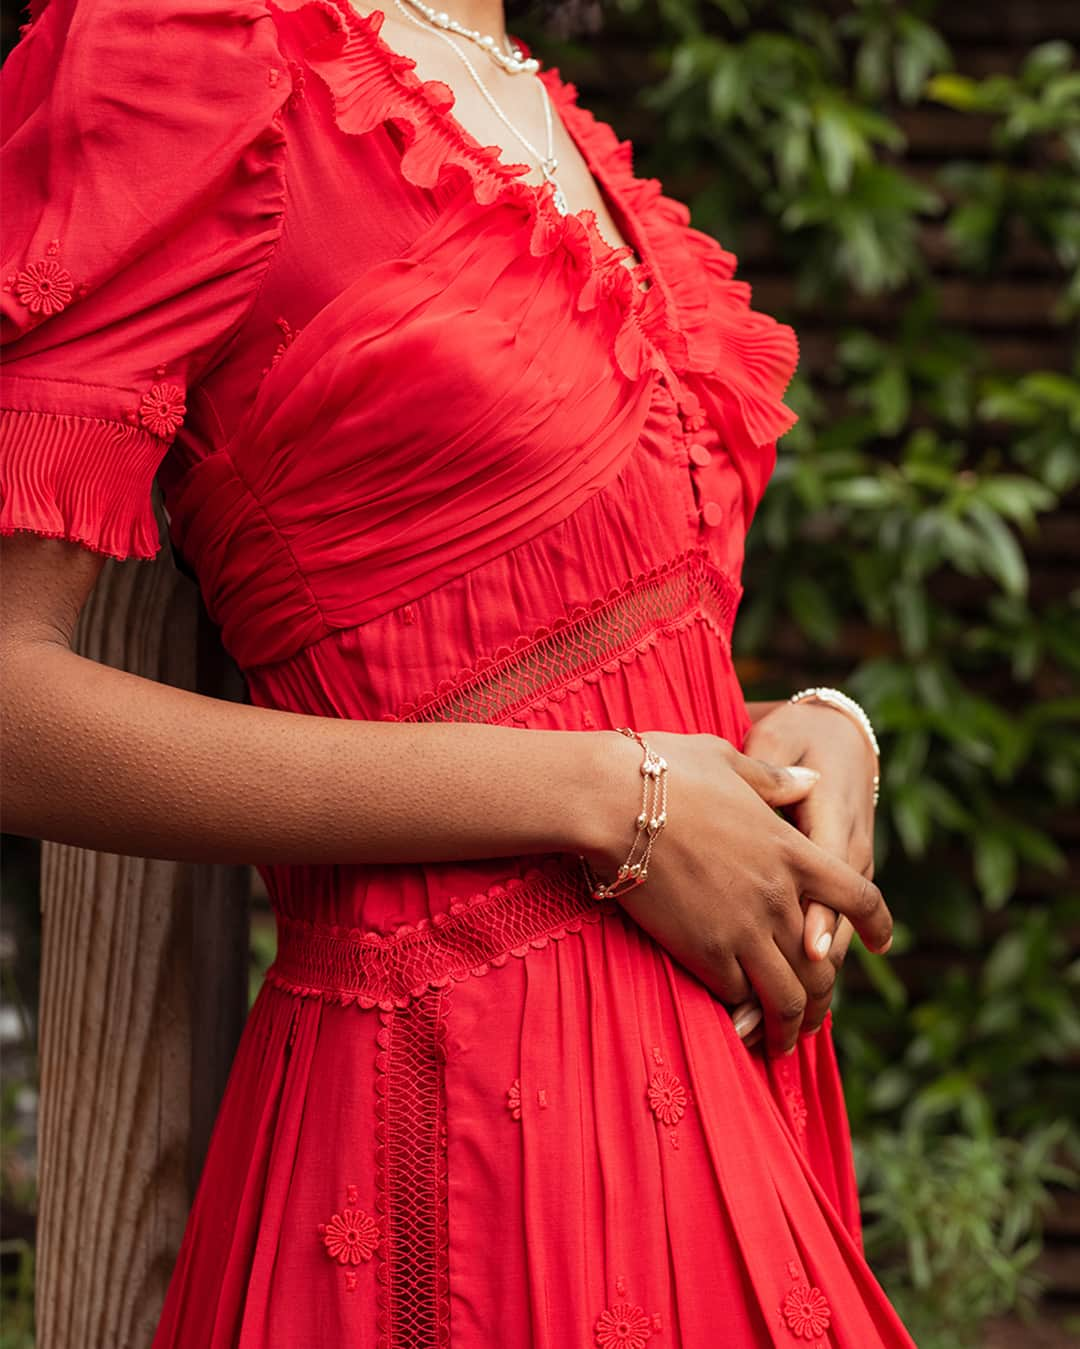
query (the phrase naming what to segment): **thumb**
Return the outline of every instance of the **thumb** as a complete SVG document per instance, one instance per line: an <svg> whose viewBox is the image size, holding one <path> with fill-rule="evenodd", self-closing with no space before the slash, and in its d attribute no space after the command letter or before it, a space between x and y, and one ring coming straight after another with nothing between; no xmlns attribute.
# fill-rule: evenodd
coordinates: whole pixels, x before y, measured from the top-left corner
<svg viewBox="0 0 1080 1349"><path fill-rule="evenodd" d="M770 805L776 807L790 804L803 800L821 776L817 770L801 766L780 766L736 752L731 760L734 771Z"/></svg>
<svg viewBox="0 0 1080 1349"><path fill-rule="evenodd" d="M807 904L804 922L804 947L806 955L810 960L819 961L828 956L840 919L836 912L817 901L811 901Z"/></svg>

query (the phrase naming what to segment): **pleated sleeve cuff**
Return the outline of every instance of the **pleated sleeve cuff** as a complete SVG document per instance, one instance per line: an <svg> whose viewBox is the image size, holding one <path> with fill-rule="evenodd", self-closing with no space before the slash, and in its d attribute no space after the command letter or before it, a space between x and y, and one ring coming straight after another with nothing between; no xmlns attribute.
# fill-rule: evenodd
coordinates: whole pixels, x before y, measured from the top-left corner
<svg viewBox="0 0 1080 1349"><path fill-rule="evenodd" d="M47 537L66 539L113 558L152 560L160 551L161 539L152 501L153 478L162 457L163 441L139 426L102 418L49 412L0 409L0 536L26 530Z"/></svg>

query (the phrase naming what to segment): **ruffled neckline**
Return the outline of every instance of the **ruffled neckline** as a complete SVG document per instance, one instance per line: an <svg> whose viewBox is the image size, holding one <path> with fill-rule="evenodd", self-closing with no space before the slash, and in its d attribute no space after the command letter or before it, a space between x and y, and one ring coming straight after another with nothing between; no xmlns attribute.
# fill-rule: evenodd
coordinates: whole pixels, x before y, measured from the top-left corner
<svg viewBox="0 0 1080 1349"><path fill-rule="evenodd" d="M300 15L311 34L303 58L328 88L336 125L347 135L362 135L391 121L404 141L399 170L409 183L429 191L456 178L468 186L477 205L512 203L522 210L531 255L539 257L561 248L572 254L576 309L609 314L614 360L632 382L655 370L667 376L692 431L711 414L728 431L736 421L742 440L758 446L774 441L798 419L782 400L799 358L794 331L767 315L749 309L750 285L733 277L737 259L711 236L690 227L688 207L664 194L659 180L633 174L633 145L579 104L578 88L540 58L540 72L554 109L605 194L629 227L622 230L633 242L616 247L606 239L591 207L564 215L555 207L551 184L522 181L533 166L505 158L501 145L483 146L454 115L455 94L444 81L419 77L415 59L393 49L381 35L386 11L374 8L364 15L346 0L270 0L277 10ZM624 260L636 253L641 261L631 270ZM514 39L528 54L535 55L522 39Z"/></svg>
<svg viewBox="0 0 1080 1349"><path fill-rule="evenodd" d="M511 202L520 207L527 223L529 252L537 258L563 247L573 255L574 301L579 312L604 307L619 316L613 336L614 356L623 374L635 381L652 365L672 369L686 360L685 341L675 320L671 296L650 260L644 229L618 194L618 184L605 177L571 121L578 91L560 78L558 68L541 66L540 74L553 106L610 199L633 224L634 243L617 246L607 240L591 207L563 215L555 206L552 184L521 181L533 166L506 159L500 145L482 145L454 115L455 93L444 81L419 77L415 59L393 49L380 34L386 13L376 8L363 15L346 0L271 0L283 12L308 11L322 18L321 30L304 50L305 61L327 86L336 123L345 134L361 135L392 121L405 142L399 167L405 180L428 191L454 178L465 180L479 206ZM632 270L623 261L636 253L641 260ZM528 53L528 44L515 40Z"/></svg>

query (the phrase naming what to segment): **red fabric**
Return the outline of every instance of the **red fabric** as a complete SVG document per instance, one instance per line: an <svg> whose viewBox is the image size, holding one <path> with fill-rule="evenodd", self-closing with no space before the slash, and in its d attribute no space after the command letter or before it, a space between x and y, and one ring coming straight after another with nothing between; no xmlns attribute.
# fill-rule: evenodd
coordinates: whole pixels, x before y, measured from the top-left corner
<svg viewBox="0 0 1080 1349"><path fill-rule="evenodd" d="M420 78L381 36L381 11L360 15L343 0L51 0L4 68L4 224L0 532L35 530L119 557L152 558L158 547L150 487L160 481L170 529L259 705L339 718L484 721L538 728L665 727L742 739L750 723L729 655L745 532L793 416L782 400L798 356L793 331L754 310L730 252L690 226L687 209L632 171L630 146L589 113L554 67L541 75L642 267L631 272L589 212L560 217L549 191L456 123L449 88ZM911 1344L862 1258L848 1131L829 1025L778 1064L745 1050L723 1005L614 905L592 902L572 856L555 855L419 866L261 866L279 921L279 954L245 1031L159 1326L154 1349L478 1346L904 1346Z"/></svg>

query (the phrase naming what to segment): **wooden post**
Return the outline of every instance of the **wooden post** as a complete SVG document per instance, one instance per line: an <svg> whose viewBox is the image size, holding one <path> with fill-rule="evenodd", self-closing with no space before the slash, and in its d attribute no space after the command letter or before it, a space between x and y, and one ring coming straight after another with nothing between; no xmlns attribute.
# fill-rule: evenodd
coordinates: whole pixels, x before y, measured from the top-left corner
<svg viewBox="0 0 1080 1349"><path fill-rule="evenodd" d="M146 1349L152 1340L209 1134L246 1009L248 869L131 858L45 843L42 850L42 937L38 1248L36 1310L38 1343L45 1349ZM108 562L78 624L75 645L81 654L172 685L230 697L242 686L219 647L195 586L177 571L167 546L155 562Z"/></svg>

